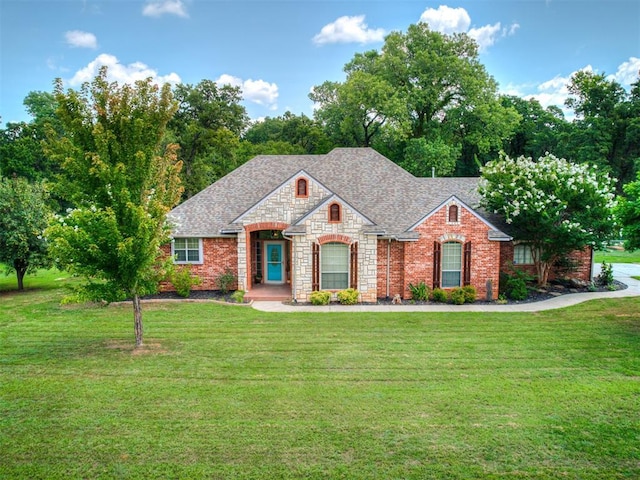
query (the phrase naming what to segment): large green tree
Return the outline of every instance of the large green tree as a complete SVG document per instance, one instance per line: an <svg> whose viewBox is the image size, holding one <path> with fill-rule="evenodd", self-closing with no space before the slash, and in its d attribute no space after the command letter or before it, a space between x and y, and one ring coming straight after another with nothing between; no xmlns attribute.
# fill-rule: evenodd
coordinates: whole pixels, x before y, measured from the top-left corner
<svg viewBox="0 0 640 480"><path fill-rule="evenodd" d="M639 171L636 181L628 183L623 187L624 195L620 197L617 209L617 214L622 227L622 231L625 242L625 248L629 250L635 250L640 249L640 173Z"/></svg>
<svg viewBox="0 0 640 480"><path fill-rule="evenodd" d="M239 146L240 136L248 124L248 117L244 108L240 103L242 98L240 89L229 85L219 86L211 80L203 80L196 85L180 84L175 87L174 94L178 104L177 112L168 125L171 140L180 146L179 157L183 164L182 177L185 197L190 197L240 165L236 156L236 151Z"/></svg>
<svg viewBox="0 0 640 480"><path fill-rule="evenodd" d="M516 109L521 119L511 136L504 141L503 150L508 156L513 157L523 156L535 158L542 156L547 152L559 152L563 137L571 126L565 119L562 110L555 105L544 109L537 99L524 99L517 96L500 96L500 101L504 107Z"/></svg>
<svg viewBox="0 0 640 480"><path fill-rule="evenodd" d="M0 172L6 176L16 175L32 181L52 178L56 170L55 164L48 159L42 148L42 142L45 137L45 131L47 127L54 128L60 131L60 126L55 114L56 103L52 93L33 91L28 94L23 103L27 111L32 117L31 122L24 122L8 123L5 128L0 130Z"/></svg>
<svg viewBox="0 0 640 480"><path fill-rule="evenodd" d="M400 128L407 123L404 118L406 110L401 97L393 86L381 76L370 72L359 70L349 72L345 83L335 82L326 82L319 86L314 87L309 96L317 105L315 116L336 139L340 139L343 145L362 147L367 147L371 146L375 137L382 133L382 128Z"/></svg>
<svg viewBox="0 0 640 480"><path fill-rule="evenodd" d="M286 151L293 150L297 153L316 154L324 154L331 150L334 146L318 122L303 114L298 116L288 111L284 115L277 117L268 117L261 121L253 122L243 134L243 140L251 143L257 146L275 142L284 142L288 144Z"/></svg>
<svg viewBox="0 0 640 480"><path fill-rule="evenodd" d="M638 118L640 114L640 99L638 89L638 82L634 83L630 96L618 82L608 78L603 74L598 74L588 71L578 71L572 78L568 86L569 96L565 104L574 110L576 117L573 127L567 136L565 143L567 150L566 155L573 161L581 163L589 162L608 172L618 180L618 193L622 191L623 185L634 180L640 151L640 127Z"/></svg>
<svg viewBox="0 0 640 480"><path fill-rule="evenodd" d="M450 147L447 160L458 153L456 171L461 174L476 174L484 156L500 149L505 138L509 137L520 119L515 109L501 105L498 99L496 83L479 61L477 43L466 34L447 35L430 30L427 24L419 23L408 28L407 32L394 32L388 35L381 50L356 54L344 68L348 79L343 83L329 83L315 88L311 97L321 105L316 115L330 125L340 125L331 132L360 127L360 145L371 144L399 163L416 164L412 159L405 163L405 152L414 154L421 149L430 152L441 150L444 143ZM408 145L410 139L425 139L419 142ZM379 148L377 140L387 144ZM389 134L388 129L394 129L394 134Z"/></svg>
<svg viewBox="0 0 640 480"><path fill-rule="evenodd" d="M547 284L550 269L556 262L567 256L570 252L590 246L599 246L615 232L613 180L587 164L574 164L549 154L535 161L527 157L511 158L506 156L488 163L482 169L483 182L480 188L483 206L489 211L502 215L511 226L514 238L531 246L539 284Z"/></svg>
<svg viewBox="0 0 640 480"><path fill-rule="evenodd" d="M10 178L0 177L0 262L4 263L7 268L7 273L15 271L17 278L18 290L24 290L24 274L50 265L47 253L47 245L43 235L49 219L50 211L47 205L47 192L42 182L30 183L26 179L15 177Z"/></svg>
<svg viewBox="0 0 640 480"><path fill-rule="evenodd" d="M59 107L57 113L66 133L63 137L51 130L47 142L47 152L60 163L62 171L59 181L75 207L46 230L51 252L56 265L86 278L85 293L94 298L109 300L127 297L133 300L136 347L143 344L143 333L141 296L156 290L159 278L162 274L160 246L167 238L166 214L179 200L182 190L179 179L180 163L177 159L177 145L164 146L165 128L177 108L169 86L157 87L150 79L123 86L107 81L107 69L103 68L93 82L83 84L79 91L71 90L65 91L61 80L56 80L55 93Z"/></svg>

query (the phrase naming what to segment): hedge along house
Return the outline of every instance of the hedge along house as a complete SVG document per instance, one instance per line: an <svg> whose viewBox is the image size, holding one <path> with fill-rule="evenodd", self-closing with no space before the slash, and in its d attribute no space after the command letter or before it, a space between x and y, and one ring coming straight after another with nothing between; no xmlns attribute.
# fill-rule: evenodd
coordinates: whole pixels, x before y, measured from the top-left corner
<svg viewBox="0 0 640 480"><path fill-rule="evenodd" d="M410 297L409 284L424 282L432 288L451 288L467 285L475 286L480 298L497 298L500 273L506 262L518 255L526 257L509 236L478 208L478 178L417 178L371 148L341 148L324 155L257 156L171 211L172 233L171 253L179 264L187 264L202 280L200 289L216 289L219 276L229 271L237 275L238 289L245 290L247 299L260 290L273 288L284 299L306 301L314 290L337 291L351 287L360 291L362 301L371 302L383 297Z"/></svg>

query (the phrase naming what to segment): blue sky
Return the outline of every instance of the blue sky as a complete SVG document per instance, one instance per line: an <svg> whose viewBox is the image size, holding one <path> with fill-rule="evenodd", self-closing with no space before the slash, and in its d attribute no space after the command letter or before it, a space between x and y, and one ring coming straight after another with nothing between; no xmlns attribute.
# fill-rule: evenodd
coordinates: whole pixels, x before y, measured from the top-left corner
<svg viewBox="0 0 640 480"><path fill-rule="evenodd" d="M570 76L582 68L609 75L627 88L637 78L640 67L640 1L634 0L481 0L455 2L412 0L13 0L0 0L0 114L2 122L30 120L21 102L30 91L51 91L54 78L61 77L70 88L79 88L81 82L93 78L101 65L108 65L113 81L126 82L150 76L157 80L193 84L206 79L238 85L243 89L243 103L252 119L291 113L312 115L313 106L307 95L312 87L327 80L344 81L343 66L358 52L381 48L386 33L406 30L409 25L425 20L434 29L445 33L468 32L480 45L480 60L499 84L500 92L538 98L543 105L562 105Z"/></svg>

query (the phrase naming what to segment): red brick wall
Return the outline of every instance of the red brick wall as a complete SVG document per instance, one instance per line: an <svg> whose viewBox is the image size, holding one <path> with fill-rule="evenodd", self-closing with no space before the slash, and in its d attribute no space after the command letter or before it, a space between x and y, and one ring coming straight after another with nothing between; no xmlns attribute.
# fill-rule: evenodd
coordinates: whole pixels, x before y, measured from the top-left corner
<svg viewBox="0 0 640 480"><path fill-rule="evenodd" d="M404 251L405 263L403 298L410 298L409 283L417 284L423 281L432 289L433 281L434 241L441 241L442 235L458 235L464 237L464 242L471 242L471 268L470 281L477 291L478 299L485 299L487 294L487 281L492 280L492 298L497 300L498 294L500 255L500 242L488 240L489 227L460 204L459 215L459 223L447 224L447 213L448 207L444 206L415 229L421 234L418 242L406 242Z"/></svg>
<svg viewBox="0 0 640 480"><path fill-rule="evenodd" d="M192 290L216 290L219 288L216 282L218 277L229 269L237 276L238 270L237 238L203 238L203 264L191 264L187 265L191 270L192 274L200 277L203 282L199 285L192 286ZM163 283L160 290L167 291L175 290L171 284ZM170 245L165 245L162 250L168 255L170 255Z"/></svg>
<svg viewBox="0 0 640 480"><path fill-rule="evenodd" d="M385 298L387 295L387 269L389 272L389 295L391 298L398 294L402 296L404 287L404 248L405 244L403 242L384 240L378 240L377 247L377 298ZM389 269L387 266L388 252L389 254Z"/></svg>
<svg viewBox="0 0 640 480"><path fill-rule="evenodd" d="M572 252L568 257L569 261L577 265L574 270L562 272L557 269L552 269L549 275L549 281L555 280L561 277L572 278L578 279L587 282L591 282L591 258L592 252L591 247L586 247L585 249ZM513 242L503 242L500 257L501 271L507 272L512 264L514 256L514 246ZM536 270L534 265L517 265L517 269L525 271L534 277L536 274Z"/></svg>

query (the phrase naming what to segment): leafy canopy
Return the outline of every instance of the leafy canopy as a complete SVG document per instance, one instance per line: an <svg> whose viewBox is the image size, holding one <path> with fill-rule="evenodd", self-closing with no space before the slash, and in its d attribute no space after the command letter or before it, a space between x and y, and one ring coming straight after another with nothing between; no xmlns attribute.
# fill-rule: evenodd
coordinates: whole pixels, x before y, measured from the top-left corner
<svg viewBox="0 0 640 480"><path fill-rule="evenodd" d="M136 344L142 344L140 296L156 290L158 281L160 246L167 238L166 214L179 200L182 191L179 178L181 165L177 158L177 144L164 145L165 126L177 109L169 85L160 88L149 79L124 86L107 82L107 71L104 67L91 83L85 83L79 91L64 91L61 80L56 81L55 95L59 105L58 116L64 127L65 136L58 136L52 129L48 134L47 152L62 165L60 184L75 208L60 216L46 232L51 243L51 252L57 266L86 277L90 281L84 288L90 297L111 300L127 296L134 299L134 315L136 319Z"/></svg>
<svg viewBox="0 0 640 480"><path fill-rule="evenodd" d="M617 214L622 227L622 232L625 239L625 248L628 250L635 250L640 249L640 171L637 175L637 180L629 183L623 187L624 192L624 196L620 198L617 210Z"/></svg>
<svg viewBox="0 0 640 480"><path fill-rule="evenodd" d="M575 164L548 154L535 161L527 157L510 158L506 156L488 163L482 170L483 181L480 188L483 206L494 213L502 215L511 226L514 239L530 243L538 271L538 281L543 284L547 281L548 268L555 262L573 251L589 246L597 246L611 236L615 229L613 210L615 203L613 188L614 182L606 173L602 173L586 164Z"/></svg>
<svg viewBox="0 0 640 480"><path fill-rule="evenodd" d="M25 274L50 265L47 255L47 245L43 236L49 217L50 212L47 203L48 194L42 182L32 184L21 178L0 178L0 261L6 265L8 273L15 270L17 277L18 287L21 291L24 287L23 282Z"/></svg>

